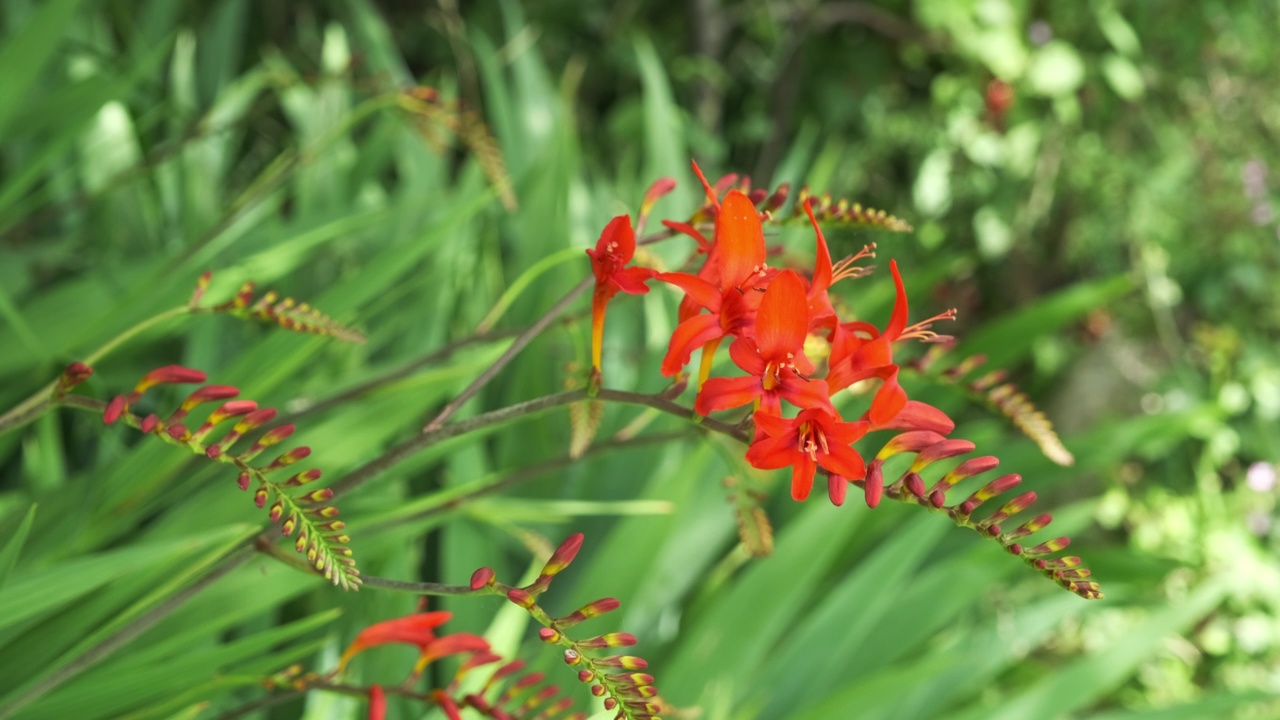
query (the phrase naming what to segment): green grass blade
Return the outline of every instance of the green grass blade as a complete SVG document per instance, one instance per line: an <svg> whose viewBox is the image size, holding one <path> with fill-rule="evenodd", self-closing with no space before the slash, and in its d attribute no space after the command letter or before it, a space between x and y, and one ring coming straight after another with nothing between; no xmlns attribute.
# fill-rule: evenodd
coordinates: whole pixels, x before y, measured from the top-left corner
<svg viewBox="0 0 1280 720"><path fill-rule="evenodd" d="M37 506L32 504L14 533L9 537L0 553L0 591L4 587L17 561L34 521Z"/></svg>
<svg viewBox="0 0 1280 720"><path fill-rule="evenodd" d="M1071 664L1055 670L1013 697L1004 698L994 707L981 705L951 716L948 720L1020 720L1024 718L1051 718L1064 716L1087 707L1112 691L1130 677L1140 664L1154 653L1169 635L1184 632L1219 605L1227 589L1227 581L1220 579L1200 586L1179 603L1162 608L1119 637L1102 652L1074 660Z"/></svg>
<svg viewBox="0 0 1280 720"><path fill-rule="evenodd" d="M26 104L26 99L38 80L45 65L61 46L61 41L82 0L52 0L39 6L29 24L12 34L0 52L0 77L5 79L0 85L0 137L8 136L10 123Z"/></svg>

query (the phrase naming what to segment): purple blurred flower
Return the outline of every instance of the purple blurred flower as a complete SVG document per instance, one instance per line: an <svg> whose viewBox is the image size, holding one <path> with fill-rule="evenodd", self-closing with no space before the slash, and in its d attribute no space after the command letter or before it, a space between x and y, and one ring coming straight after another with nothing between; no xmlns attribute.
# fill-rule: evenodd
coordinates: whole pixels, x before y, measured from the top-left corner
<svg viewBox="0 0 1280 720"><path fill-rule="evenodd" d="M1256 462L1249 466L1246 476L1246 484L1253 490L1260 493L1270 492L1275 487L1277 478L1276 468L1273 464L1265 462Z"/></svg>

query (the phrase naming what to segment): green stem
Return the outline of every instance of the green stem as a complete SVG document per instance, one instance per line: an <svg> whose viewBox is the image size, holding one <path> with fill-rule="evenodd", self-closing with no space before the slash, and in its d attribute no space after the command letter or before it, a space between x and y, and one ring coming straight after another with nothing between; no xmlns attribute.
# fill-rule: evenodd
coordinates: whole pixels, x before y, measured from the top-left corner
<svg viewBox="0 0 1280 720"><path fill-rule="evenodd" d="M694 435L690 430L631 437L615 437L606 441L594 443L581 456L575 457L567 454L518 468L486 482L479 482L440 493L439 499L433 504L421 508L410 514L378 522L376 526L361 532L361 537L366 537L404 525L456 510L473 500L513 488L559 470L587 457L618 449L639 447L688 438Z"/></svg>
<svg viewBox="0 0 1280 720"><path fill-rule="evenodd" d="M57 380L55 379L0 417L0 433L24 425L38 417L51 408L55 403L54 393L57 387ZM150 317L125 330L91 353L82 360L84 364L92 367L100 360L121 345L156 325L191 312L190 306L182 305Z"/></svg>
<svg viewBox="0 0 1280 720"><path fill-rule="evenodd" d="M168 310L144 320L124 331L84 358L82 362L91 367L108 354L124 343L143 332L163 322L192 312L192 308L186 304Z"/></svg>

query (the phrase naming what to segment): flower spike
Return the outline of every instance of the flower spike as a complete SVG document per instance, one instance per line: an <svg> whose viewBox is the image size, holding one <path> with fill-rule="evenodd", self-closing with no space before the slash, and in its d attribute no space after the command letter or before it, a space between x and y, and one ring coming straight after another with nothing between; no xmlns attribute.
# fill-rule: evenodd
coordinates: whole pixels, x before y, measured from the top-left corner
<svg viewBox="0 0 1280 720"><path fill-rule="evenodd" d="M551 579L571 563L581 548L584 536L575 533L560 544L534 583L524 588L511 588L494 580L490 571L483 567L474 574L471 586L474 592L490 587L490 592L505 593L508 600L523 608L543 626L539 631L539 638L543 643L563 647L563 659L566 665L576 669L579 681L590 685L592 694L602 699L607 710L618 710L617 717L632 720L655 718L667 706L659 697L651 675L634 671L646 669L648 663L637 657L615 655L596 657L598 651L634 646L639 640L628 632L611 632L580 640L572 638L568 632L579 624L608 613L621 606L615 598L603 598L587 604L567 616L555 618L538 605L538 595L547 589ZM509 703L518 689L542 681L542 676L538 674L516 680L496 702L475 703L469 695L467 703L485 713ZM517 661L497 670L482 694L501 679L518 671L524 665ZM533 697L540 703L553 694L545 690ZM485 715L489 717L525 717L512 715Z"/></svg>
<svg viewBox="0 0 1280 720"><path fill-rule="evenodd" d="M988 456L966 459L945 473L927 490L920 473L935 462L964 455L973 451L973 444L963 440L945 439L932 432L913 431L898 435L884 446L869 470L867 484L883 484L882 465L886 458L903 453L915 454L914 462L901 477L884 489L883 494L897 500L947 514L959 526L971 529L1000 543L1008 553L1021 557L1031 567L1066 589L1086 599L1097 599L1103 597L1099 584L1089 579L1088 570L1076 569L1081 561L1078 557L1062 558L1046 557L1065 548L1070 542L1068 538L1059 538L1027 548L1020 542L1046 528L1053 518L1047 513L1039 514L1006 532L1005 525L1012 519L1028 510L1037 498L1036 492L1025 492L1007 501L995 513L980 519L973 516L984 503L1012 490L1021 484L1021 475L1009 474L988 482L961 502L947 505L949 492L958 483L994 470L1000 464L996 458Z"/></svg>
<svg viewBox="0 0 1280 720"><path fill-rule="evenodd" d="M255 301L254 296L255 283L247 281L232 298L220 304L202 307L197 304L203 297L211 279L211 273L205 272L198 281L188 305L191 312L219 313L247 319L254 319L274 324L284 329L304 333L330 336L336 339L357 344L364 343L366 339L362 332L337 322L327 315L304 302L299 302L290 297L281 298L280 294L274 291L268 291Z"/></svg>
<svg viewBox="0 0 1280 720"><path fill-rule="evenodd" d="M130 426L213 461L233 466L237 472L237 487L247 491L256 479L258 486L253 495L255 506L268 510L269 522L280 523L284 536L296 536L295 548L322 576L345 589L358 589L361 575L355 568L346 534L326 534L325 530L341 530L341 522L323 522L337 515L337 509L326 504L333 496L332 490L324 488L293 495L294 489L308 485L321 477L321 471L315 468L294 473L286 479L280 481L271 475L308 457L312 450L304 446L285 451L266 464L259 465L252 463L261 453L290 436L295 426L285 425L268 430L249 447L238 452L234 449L245 434L263 427L277 415L275 409L258 407L255 401L233 399L240 391L235 387L223 385L206 385L189 394L165 420L153 413L140 418L130 412L131 408L150 388L160 384L202 382L206 379L203 372L179 366L166 366L146 374L129 394L117 396L107 404L103 419L109 423L122 419ZM223 400L193 431L184 422L199 406ZM210 438L235 417L239 419L217 441Z"/></svg>

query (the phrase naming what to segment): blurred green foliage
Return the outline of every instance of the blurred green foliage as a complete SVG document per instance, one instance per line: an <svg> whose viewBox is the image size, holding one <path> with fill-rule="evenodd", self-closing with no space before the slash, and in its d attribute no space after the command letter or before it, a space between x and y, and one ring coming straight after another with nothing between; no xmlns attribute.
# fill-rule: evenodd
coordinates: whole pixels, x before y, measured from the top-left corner
<svg viewBox="0 0 1280 720"><path fill-rule="evenodd" d="M915 317L957 306L960 355L984 351L1049 413L1078 464L1055 468L1003 418L928 375L909 378L907 387L957 416L960 431L1045 495L1109 595L1092 604L1056 590L976 539L908 509L768 502L778 536L774 556L755 561L740 551L721 478L741 468L712 440L599 453L506 494L429 515L444 493L565 452L569 435L563 413L443 445L400 465L340 503L365 573L459 583L484 564L514 578L528 563L519 532L587 533L585 554L556 586L566 610L597 596L616 595L666 698L708 718L1270 718L1280 711L1280 532L1276 532L1280 203L1280 87L1275 3L1212 1L1177 6L1117 0L1061 3L1002 0L584 3L329 2L10 0L0 5L0 399L6 409L131 323L184 301L201 270L216 271L209 298L225 298L246 278L306 300L369 334L355 347L212 316L161 327L100 363L86 390L107 398L153 367L178 361L292 412L471 334L511 285L544 258L565 258L509 302L496 327L523 328L589 271L581 253L612 215L634 210L646 185L661 175L681 181L658 215L685 217L701 196L686 167L749 173L758 186L790 182L880 207L915 224L911 236L832 230L837 254L871 241L905 267ZM266 559L230 573L117 651L89 665L85 655L124 623L155 611L254 533L262 519L228 476L86 414L63 409L0 439L0 701L41 690L17 717L215 717L262 696L259 678L296 661L321 668L361 626L413 610L415 598L368 590L347 596ZM299 438L335 478L412 433L505 347L503 333L300 423ZM554 391L584 363L589 333L580 312L553 328L462 412L466 415ZM662 292L611 309L607 351L609 385L653 391L675 304ZM399 89L428 85L486 122L519 205L504 208L492 161L445 122L425 124L395 104ZM476 632L572 683L568 670L525 631L526 616L494 601L459 599L452 629ZM257 716L358 717L359 703L316 695ZM355 668L365 681L397 682L405 657L369 652ZM867 317L882 317L891 295L878 274L849 298ZM600 437L629 425L636 411L609 407ZM798 254L809 251L804 231L778 230ZM684 252L658 246L647 260L673 264Z"/></svg>

